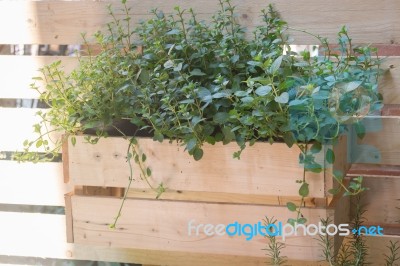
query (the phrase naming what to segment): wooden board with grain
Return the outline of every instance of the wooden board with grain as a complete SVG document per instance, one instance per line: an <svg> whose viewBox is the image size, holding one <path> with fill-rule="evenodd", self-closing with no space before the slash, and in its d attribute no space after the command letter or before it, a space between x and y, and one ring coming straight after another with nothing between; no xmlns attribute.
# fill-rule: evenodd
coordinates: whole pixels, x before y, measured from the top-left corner
<svg viewBox="0 0 400 266"><path fill-rule="evenodd" d="M167 189L185 191L235 193L249 195L264 195L297 196L299 187L296 181L302 178L303 168L299 163L298 157L300 152L297 147L288 148L286 144L280 143L271 144L261 142L245 149L239 161L231 156L238 148L236 143L209 145L204 145L204 156L200 161L196 161L178 144L165 142L159 143L150 139L139 138L139 146L142 152L147 155L146 166L152 169L152 178L149 182L155 187L162 182ZM63 165L69 174L69 180L75 185L115 187L126 187L129 179L129 166L125 159L129 141L122 138L114 137L102 139L95 145L86 144L83 136L79 136L75 146L68 142L68 164ZM319 174L307 172L306 180L310 185L309 197L323 198L328 196L327 191L333 187L332 168L327 166L324 172ZM148 184L139 177L140 170L136 164L132 162L134 180L131 188L148 188ZM340 154L341 160L337 160L335 167L347 173L345 139L339 143L342 150Z"/></svg>
<svg viewBox="0 0 400 266"><path fill-rule="evenodd" d="M400 132L400 117L396 116L391 117L367 117L363 123L366 129L366 136L358 140L354 133L352 136L353 140L351 149L352 155L352 163L376 164L389 165L400 165L400 140L399 136Z"/></svg>
<svg viewBox="0 0 400 266"><path fill-rule="evenodd" d="M194 252L236 256L264 257L266 253L263 249L267 243L265 238L259 234L246 240L246 236L210 235L196 229L195 226L201 224L222 224L226 225L237 222L241 224L263 224L264 216L273 217L285 225L287 219L296 215L284 206L276 206L237 204L222 204L161 200L128 199L125 203L123 212L115 229L110 229L109 225L113 221L120 204L120 199L105 197L89 197L75 195L71 197L73 230L74 243L103 246L127 248L137 248L153 250L162 250L174 252ZM312 260L318 260L320 255L318 247L319 242L312 237L306 237L299 233L299 235L285 238L286 249L282 252L291 259ZM348 221L349 207L345 202L350 198L343 198L337 206L344 215L337 215L335 209L311 208L302 209L304 215L310 223L318 224L321 218L334 217L336 223L343 223ZM101 205L102 212L95 211ZM337 235L336 245L340 240ZM190 222L194 227L188 227Z"/></svg>
<svg viewBox="0 0 400 266"><path fill-rule="evenodd" d="M87 260L158 265L184 266L189 265L198 266L202 266L206 264L212 266L252 265L257 266L265 265L268 257L235 256L231 256L216 254L208 254L204 257L204 253L194 252L188 256L186 252L174 252L162 250L148 250L140 248L136 249L111 247L107 246L93 246L82 244L72 244L66 242L65 229L65 215L21 213L0 212L0 219L2 222L0 229L1 238L0 239L0 255L13 256L23 256L80 260ZM400 237L396 236L382 236L374 237L370 236L366 238L366 244L370 247L369 251L368 260L372 265L381 265L384 259L383 254L388 252L386 246L392 241L398 241ZM298 266L305 265L314 266L329 265L319 261L302 261L289 259L288 265Z"/></svg>
<svg viewBox="0 0 400 266"><path fill-rule="evenodd" d="M8 126L1 128L1 137L6 141L0 141L0 151L23 151L24 146L23 144L25 140L32 141L36 140L39 136L35 131L33 126L41 121L40 117L35 114L39 111L46 112L46 109L34 108L0 108L0 121ZM49 142L49 147L55 147L54 142L59 138L61 138L62 132L55 131L50 133L46 138ZM44 151L43 147L36 148L34 145L30 151ZM48 130L52 130L52 127L48 126ZM45 130L43 127L43 134Z"/></svg>
<svg viewBox="0 0 400 266"><path fill-rule="evenodd" d="M36 164L30 163L18 163L14 161L5 161L0 160L0 203L7 204L49 205L52 206L64 206L64 194L72 190L73 188L71 184L66 184L63 182L62 169L62 163L40 163Z"/></svg>
<svg viewBox="0 0 400 266"><path fill-rule="evenodd" d="M78 65L78 60L76 57L58 56L20 56L4 55L0 57L0 80L0 98L13 98L32 99L36 99L41 95L35 90L30 88L30 84L34 83L34 84L42 89L46 88L44 82L39 81L35 81L31 78L41 76L41 74L38 70L51 63L61 60L62 62L63 69L67 74ZM11 66L19 66L17 67L9 67Z"/></svg>
<svg viewBox="0 0 400 266"><path fill-rule="evenodd" d="M260 0L243 1L235 0L231 3L237 7L238 18L250 31L261 22L260 10L264 8L270 3L274 5L291 27L310 31L332 40L336 40L337 33L343 25L347 26L354 42L391 44L400 42L400 18L398 14L400 10L400 3L396 0L387 0L383 1L365 0L361 3L342 0L334 1L322 0L304 0L294 3L289 0L272 0L267 3ZM44 44L75 44L83 42L80 35L84 31L90 36L112 19L108 15L106 6L112 2L117 17L121 17L121 3L117 1L46 1L12 1L0 2L0 25L13 25L13 27L0 27L0 43L10 44L21 43ZM218 2L213 0L201 1L185 1L181 0L167 1L158 0L150 2L134 0L128 1L133 22L137 22L143 19L149 18L149 11L156 7L168 14L172 12L175 6L180 6L184 9L193 8L200 18L207 19L218 7ZM315 37L292 30L292 35L295 39L297 44L319 44Z"/></svg>

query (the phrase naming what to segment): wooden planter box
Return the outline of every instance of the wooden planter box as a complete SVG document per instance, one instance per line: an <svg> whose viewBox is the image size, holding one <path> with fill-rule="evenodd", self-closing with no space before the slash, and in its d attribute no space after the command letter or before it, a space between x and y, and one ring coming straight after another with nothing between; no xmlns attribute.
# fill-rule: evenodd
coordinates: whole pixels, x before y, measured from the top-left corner
<svg viewBox="0 0 400 266"><path fill-rule="evenodd" d="M122 138L114 137L102 139L95 145L84 143L84 136L79 136L74 147L69 141L63 149L64 174L66 182L71 182L76 190L66 196L67 232L69 241L82 244L161 251L211 254L258 257L266 261L265 250L267 240L259 235L248 241L245 236L207 236L202 230L197 236L192 229L190 237L188 223L192 220L192 225L207 224L229 224L234 222L255 224L267 217L273 217L284 224L290 218L295 218L295 213L288 210L285 204L289 201L299 203L300 199L298 195L299 185L296 181L302 178L303 168L298 162L299 151L297 147L289 148L284 143L258 143L245 149L240 160L232 159L233 152L239 150L236 144L208 146L204 147L204 157L196 163L179 144L166 142L161 143L155 142L150 139L139 139L139 147L147 156L147 165L153 170L151 183L157 186L161 181L168 189L159 199L155 199L156 195L139 176L136 164L132 162L134 170L134 180L116 229L109 228L118 212L124 190L128 184L129 168L126 159L128 141ZM332 178L332 166L319 173L307 173L307 181L310 185L310 193L305 202L303 213L310 223L318 224L321 218L331 217L336 224L348 222L349 214L349 197L333 198L327 191L337 185ZM286 238L284 255L296 260L320 260L322 254L317 240L308 236L294 236ZM334 148L336 159L333 168L347 172L349 166L347 162L346 139L342 138ZM335 247L340 244L341 239L335 235Z"/></svg>

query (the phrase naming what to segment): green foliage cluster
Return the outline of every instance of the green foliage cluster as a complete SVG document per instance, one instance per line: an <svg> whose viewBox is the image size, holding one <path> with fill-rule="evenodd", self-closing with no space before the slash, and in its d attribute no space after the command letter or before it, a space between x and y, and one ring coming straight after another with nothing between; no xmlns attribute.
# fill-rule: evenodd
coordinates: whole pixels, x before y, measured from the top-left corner
<svg viewBox="0 0 400 266"><path fill-rule="evenodd" d="M334 240L339 241L325 232L325 235L318 235L315 239L318 243L320 247L321 261L323 261L323 265L338 266L356 266L373 265L368 261L371 259L370 254L370 248L367 244L365 236L362 234L358 235L356 234L345 237L338 250L335 250ZM266 254L269 260L267 265L287 265L288 261L284 251L286 247L285 243L278 241L274 233L277 233L272 231L270 235L266 234L266 237L268 241L266 248ZM364 215L366 211L364 207L361 203L361 196L364 194L358 194L357 196L351 197L354 207L354 218L350 224L351 230L356 229L357 230L363 226L366 221ZM385 252L382 257L383 265L389 266L398 265L400 258L400 243L397 241L389 241ZM277 220L274 217L270 218L266 217L264 221L265 226L272 224L276 224ZM325 219L321 219L320 223L326 227L333 222L332 217L328 217ZM372 259L376 261L376 257Z"/></svg>
<svg viewBox="0 0 400 266"><path fill-rule="evenodd" d="M300 149L299 161L304 167L303 179L299 180L302 203L309 193L309 186L305 177L307 171L321 172L327 163L332 165L336 159L332 149L322 150L323 144L333 144L353 123L360 138L365 134L365 129L360 121L367 114L381 108L381 97L377 90L380 60L374 56L375 49L368 46L354 47L345 27L338 32L338 47L333 49L325 38L302 31L315 37L324 52L324 56L311 56L309 51L294 53L290 47L291 42L287 32L292 30L272 6L261 12L262 24L251 33L241 25L229 0L219 0L220 7L209 22L200 21L194 11L175 8L175 14L167 15L158 10L153 10L151 18L132 28L130 10L123 1L126 18L117 19L110 7L110 14L113 18L106 32L99 32L95 35L96 43L102 48L99 54L80 59L78 68L70 74L64 73L59 61L40 70L47 85L41 97L51 108L46 112L38 112L43 121L33 127L40 136L34 141L25 141L25 152L17 155L17 159L36 161L50 159L58 154L64 138L55 140L55 148L50 148L47 135L53 131L67 132L74 145L76 135L91 129L96 130L96 137L86 139L93 144L101 137L108 137L107 128L115 128L120 131L115 122L121 120L129 121L140 129L150 130L155 141L176 140L198 161L203 157L203 144L236 142L239 150L232 155L239 159L244 148L258 141L283 141L290 147L296 144ZM361 185L362 177L354 179L347 188L343 183L343 173L335 172L334 177L349 196L365 190ZM297 218L289 221L303 223L307 222L301 213L301 205L288 203L288 208L297 213ZM319 152L324 152L325 162L317 162L316 157ZM44 147L45 154L30 152L35 147ZM142 178L147 179L147 166L140 164L144 170ZM138 155L137 151L128 152L128 159ZM160 185L157 194L166 189ZM138 53L138 47L142 47L142 52ZM34 83L32 88L40 90ZM141 40L136 44L132 39ZM330 192L338 193L338 189Z"/></svg>

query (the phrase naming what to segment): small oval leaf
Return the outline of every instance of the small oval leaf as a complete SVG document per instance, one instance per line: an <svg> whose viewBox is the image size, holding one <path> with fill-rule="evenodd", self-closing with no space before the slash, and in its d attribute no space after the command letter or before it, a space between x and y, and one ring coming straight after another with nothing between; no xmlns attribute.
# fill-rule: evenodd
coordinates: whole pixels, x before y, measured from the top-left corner
<svg viewBox="0 0 400 266"><path fill-rule="evenodd" d="M295 204L291 202L287 202L287 207L289 210L293 212L296 211L297 208Z"/></svg>

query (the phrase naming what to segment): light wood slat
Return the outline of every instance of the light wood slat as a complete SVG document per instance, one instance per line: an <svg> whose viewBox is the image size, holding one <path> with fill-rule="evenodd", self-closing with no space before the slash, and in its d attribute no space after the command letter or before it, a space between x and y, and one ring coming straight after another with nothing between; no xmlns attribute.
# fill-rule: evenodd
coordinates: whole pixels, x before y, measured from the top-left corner
<svg viewBox="0 0 400 266"><path fill-rule="evenodd" d="M164 186L172 190L202 191L262 195L297 196L299 187L296 181L302 177L303 169L298 161L299 151L298 147L289 148L283 143L276 143L272 145L260 142L244 150L240 160L233 159L233 153L238 150L237 143L232 143L225 145L218 143L214 145L204 145L204 157L197 163L179 144L165 142L161 144L150 139L142 138L139 141L139 146L143 153L147 155L146 165L152 169L152 185L156 187L159 183L163 182ZM79 136L75 147L68 141L68 166L69 180L75 185L121 187L126 187L128 183L129 167L125 159L129 141L118 137L102 139L95 145L87 144L83 136ZM321 198L327 196L326 190L333 187L332 181L331 168L327 168L325 173L315 174L308 171L306 179L310 186L309 196ZM139 178L140 168L132 161L134 180L131 188L148 188L148 184ZM346 152L344 149L334 166L346 173ZM341 141L341 146L345 146L347 142Z"/></svg>
<svg viewBox="0 0 400 266"><path fill-rule="evenodd" d="M23 151L23 142L27 139L31 141L35 140L38 136L34 131L33 125L40 121L40 117L34 114L40 110L45 111L45 109L14 108L0 108L0 120L5 126L1 128L0 151ZM61 132L55 132L50 134L53 140L61 136ZM43 151L43 148L36 149L35 147L31 149L34 150ZM53 147L51 140L48 144Z"/></svg>
<svg viewBox="0 0 400 266"><path fill-rule="evenodd" d="M65 72L68 73L79 64L76 57L58 56L14 56L10 55L8 56L0 56L0 98L16 98L35 99L39 97L39 93L35 90L30 88L30 84L35 83L42 88L45 87L42 82L32 80L32 78L40 75L38 69L58 60L62 60L62 64Z"/></svg>
<svg viewBox="0 0 400 266"><path fill-rule="evenodd" d="M380 79L379 87L379 91L382 93L383 99L384 104L400 104L400 56L393 56L385 59L381 69L388 70L384 74Z"/></svg>
<svg viewBox="0 0 400 266"><path fill-rule="evenodd" d="M69 44L81 42L80 33L85 32L91 34L95 32L110 19L107 14L106 7L111 2L117 10L121 5L118 1L104 1L100 2L84 1L48 1L6 1L0 2L0 25L4 25L0 30L0 43L33 43L56 44ZM373 0L355 1L304 0L294 4L289 0L273 0L269 3L274 4L288 22L290 26L301 29L306 29L317 34L334 39L341 26L347 24L354 42L377 43L400 43L400 18L398 14L400 10L400 3L396 0L377 1ZM208 18L217 9L217 1L210 0L202 1L185 1L181 0L167 1L158 0L149 2L136 0L127 2L131 8L134 22L147 18L148 11L155 7L168 13L172 11L176 5L186 9L191 7L200 14L200 18ZM247 27L259 24L260 20L260 10L267 7L267 2L259 0L242 1L236 0L232 3L238 6L239 18ZM314 38L294 31L293 35L299 44L317 44Z"/></svg>
<svg viewBox="0 0 400 266"><path fill-rule="evenodd" d="M369 177L364 180L363 186L370 188L362 197L362 204L365 204L366 213L364 215L368 222L368 223L387 224L398 224L400 221L400 199L398 191L400 191L400 177Z"/></svg>
<svg viewBox="0 0 400 266"><path fill-rule="evenodd" d="M80 244L70 244L66 243L65 230L65 215L40 214L0 212L1 225L0 230L1 236L0 241L0 255L15 256L25 256L68 259L103 261L133 263L138 263L160 265L183 266L192 265L196 266L211 265L209 266L253 265L258 266L265 265L266 257L234 256L229 256L214 254L191 253L189 257L185 252L175 252L155 250L134 249L98 246L92 246ZM395 241L400 240L399 236L382 236L378 237L366 237L367 244L371 247L370 250L369 261L374 265L381 265L383 261L383 257L382 253L386 252L385 246L389 243L390 240ZM295 261L291 260L287 263L296 266L307 265L311 266L324 265L328 265L320 262Z"/></svg>
<svg viewBox="0 0 400 266"><path fill-rule="evenodd" d="M227 225L236 221L241 224L254 224L259 222L263 223L264 216L273 217L285 223L287 219L293 217L293 213L288 210L286 206L276 206L183 202L156 200L140 200L128 199L125 203L123 212L116 229L110 229L107 224L112 223L120 204L120 199L116 199L100 197L75 196L71 197L72 205L73 232L75 243L94 245L162 250L191 252L195 251L204 253L261 257L265 256L264 248L266 244L266 239L259 235L248 241L245 236L238 236L230 237L226 234L221 236L207 236L203 233L196 234L196 229L191 230L191 237L189 233L188 223L193 219L193 225L204 224L223 224ZM286 249L282 253L292 259L313 260L318 260L320 255L318 248L319 242L311 237L306 237L300 235L285 238ZM310 223L318 223L323 218L336 215L335 211L331 209L308 208L301 210ZM339 212L344 211L344 201L349 198L343 198ZM101 206L102 212L95 211L97 206Z"/></svg>
<svg viewBox="0 0 400 266"><path fill-rule="evenodd" d="M30 163L18 163L14 161L0 161L0 203L13 204L43 205L60 206L64 206L64 194L72 190L72 186L68 184L63 184L62 167L62 163L40 163L36 164Z"/></svg>
<svg viewBox="0 0 400 266"><path fill-rule="evenodd" d="M248 256L230 256L210 254L205 257L203 253L193 253L189 256L183 252L173 252L156 250L152 251L140 249L133 249L109 247L93 246L78 244L69 244L65 242L65 217L62 215L52 215L21 213L8 213L0 212L0 218L2 222L0 244L0 255L15 256L24 256L68 259L87 260L117 262L132 263L143 263L159 265L187 265L202 266L206 264L213 266L250 265L265 265L265 257L256 258ZM295 261L291 260L290 265L304 265L304 261ZM321 265L319 262L305 262L309 265L314 266Z"/></svg>
<svg viewBox="0 0 400 266"><path fill-rule="evenodd" d="M353 163L368 163L388 165L400 165L400 140L399 136L400 132L400 117L377 117L373 118L366 118L364 123L367 131L366 135L362 140L356 139L355 133L353 136L353 143L358 143L352 147Z"/></svg>
<svg viewBox="0 0 400 266"><path fill-rule="evenodd" d="M286 206L287 202L292 202L298 205L301 204L301 199L298 195L297 197L283 196L257 195L248 195L231 193L211 192L176 191L167 190L158 198L160 199L182 201L196 201L203 202L226 203L236 203L253 204L276 205ZM306 197L303 202L304 206L311 207L328 207L332 201L332 198L312 198ZM128 197L132 198L151 199L155 199L155 193L150 189L130 189L128 193Z"/></svg>

